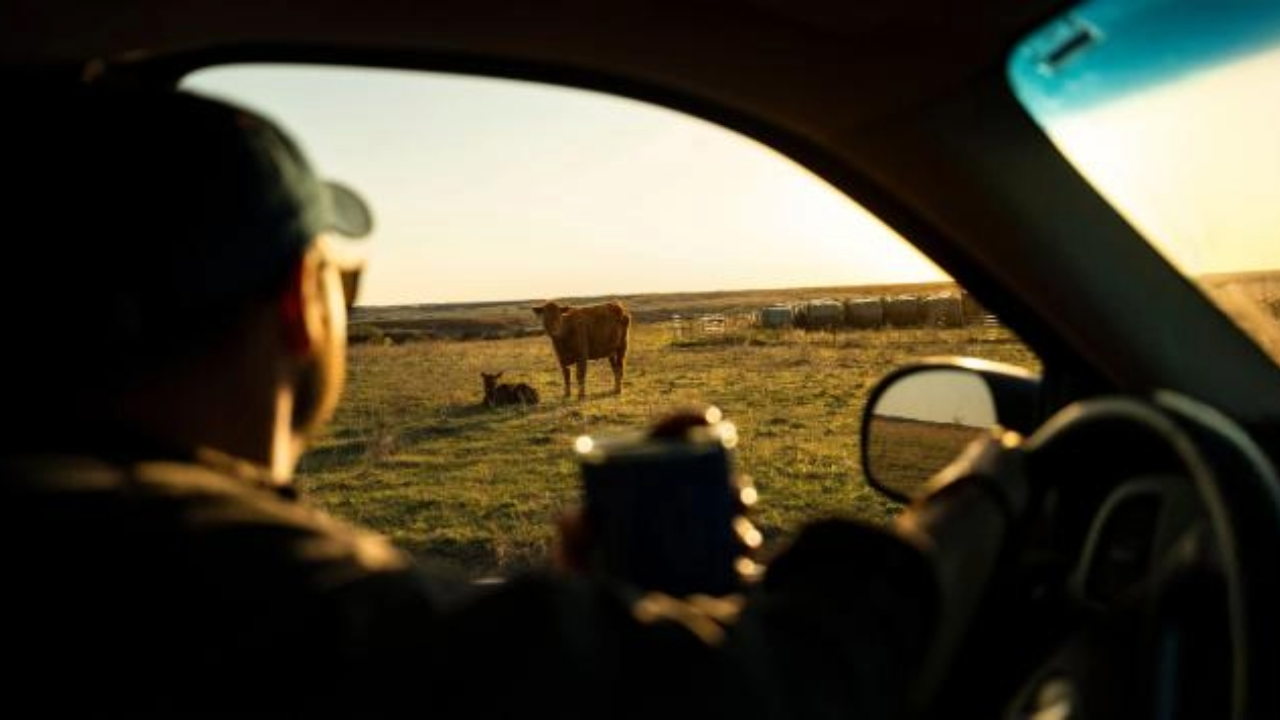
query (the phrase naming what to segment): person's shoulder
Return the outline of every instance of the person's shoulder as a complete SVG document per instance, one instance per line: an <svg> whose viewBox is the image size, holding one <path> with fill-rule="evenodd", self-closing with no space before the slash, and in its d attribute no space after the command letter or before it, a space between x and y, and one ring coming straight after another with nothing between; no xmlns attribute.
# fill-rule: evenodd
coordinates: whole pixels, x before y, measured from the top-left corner
<svg viewBox="0 0 1280 720"><path fill-rule="evenodd" d="M351 578L363 574L404 570L410 560L384 537L343 523L288 492L288 488L277 488L233 465L166 459L120 462L92 456L51 454L0 458L3 494L10 523L64 528L68 537L94 536L93 546L107 547L123 543L148 547L147 554L186 552L193 561L236 559L242 569L271 565L313 570Z"/></svg>
<svg viewBox="0 0 1280 720"><path fill-rule="evenodd" d="M159 460L136 463L129 470L132 493L159 499L162 505L170 505L184 528L197 536L205 536L222 547L233 546L235 540L264 547L266 557L279 557L280 550L300 562L341 563L352 565L351 569L372 572L402 570L410 564L408 558L384 537L341 521L296 496L289 487L278 488L252 478L203 464Z"/></svg>
<svg viewBox="0 0 1280 720"><path fill-rule="evenodd" d="M6 542L7 612L0 614L6 645L0 656L21 659L19 677L48 677L52 673L102 690L102 707L180 707L241 708L261 698L281 705L315 707L356 697L351 687L372 688L373 672L385 667L381 658L406 659L431 637L436 610L432 584L411 570L407 558L382 537L347 526L312 507L230 474L196 463L166 460L120 463L92 456L0 457L0 541ZM236 667L238 680L218 697L208 696L208 679ZM308 687L311 699L300 699L294 688ZM129 663L119 662L124 647L131 649Z"/></svg>

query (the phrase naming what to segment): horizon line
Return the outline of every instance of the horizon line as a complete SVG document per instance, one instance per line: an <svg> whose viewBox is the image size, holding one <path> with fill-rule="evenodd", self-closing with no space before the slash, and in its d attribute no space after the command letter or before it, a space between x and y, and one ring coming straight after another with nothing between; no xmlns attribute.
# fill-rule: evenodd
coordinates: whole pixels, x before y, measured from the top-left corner
<svg viewBox="0 0 1280 720"><path fill-rule="evenodd" d="M855 288L886 287L951 284L959 286L958 282L950 278L945 279L870 283L851 285L789 286L717 289L711 290L676 290L649 292L642 291L610 293L592 293L567 296L551 296L535 298L519 298L484 300L441 300L405 303L377 304L355 304L354 309L373 309L407 307L419 307L445 305L508 305L526 303L536 303L551 300L570 302L602 299L607 298L623 298L643 296L651 297L673 295L710 295L714 294L774 292L787 290L806 292L826 290L843 290Z"/></svg>

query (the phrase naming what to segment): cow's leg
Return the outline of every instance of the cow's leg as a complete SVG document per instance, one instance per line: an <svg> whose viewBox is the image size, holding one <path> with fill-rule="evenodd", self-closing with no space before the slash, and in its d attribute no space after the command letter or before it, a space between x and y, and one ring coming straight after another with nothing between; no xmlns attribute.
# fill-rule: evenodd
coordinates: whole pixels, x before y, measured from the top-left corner
<svg viewBox="0 0 1280 720"><path fill-rule="evenodd" d="M584 358L578 361L576 366L578 387L578 396L579 400L585 399L585 382L587 367L587 360Z"/></svg>
<svg viewBox="0 0 1280 720"><path fill-rule="evenodd" d="M614 393L620 395L622 391L622 384L624 373L624 356L619 352L610 355L608 359L613 373L615 382L614 389Z"/></svg>
<svg viewBox="0 0 1280 720"><path fill-rule="evenodd" d="M623 326L620 341L615 349L616 363L614 367L615 377L615 390L616 394L621 395L622 391L622 387L625 371L625 363L629 342L629 319L626 319Z"/></svg>
<svg viewBox="0 0 1280 720"><path fill-rule="evenodd" d="M569 365L564 365L562 368L564 391L563 397L567 400L570 396L570 369Z"/></svg>

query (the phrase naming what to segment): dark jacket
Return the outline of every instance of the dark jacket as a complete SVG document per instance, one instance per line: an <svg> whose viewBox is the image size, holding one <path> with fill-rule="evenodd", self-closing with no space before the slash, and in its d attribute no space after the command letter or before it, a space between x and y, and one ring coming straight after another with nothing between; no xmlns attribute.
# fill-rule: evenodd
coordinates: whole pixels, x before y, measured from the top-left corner
<svg viewBox="0 0 1280 720"><path fill-rule="evenodd" d="M381 713L428 717L891 717L896 715L931 628L933 592L923 559L893 536L845 522L814 526L774 563L765 582L739 599L688 602L639 593L605 581L529 576L458 602L415 571L405 556L379 537L350 527L263 484L189 461L113 461L64 455L11 457L0 462L0 532L4 573L0 647L8 671L0 676L5 705L50 715L70 706L102 713L152 709L170 713L376 716Z"/></svg>

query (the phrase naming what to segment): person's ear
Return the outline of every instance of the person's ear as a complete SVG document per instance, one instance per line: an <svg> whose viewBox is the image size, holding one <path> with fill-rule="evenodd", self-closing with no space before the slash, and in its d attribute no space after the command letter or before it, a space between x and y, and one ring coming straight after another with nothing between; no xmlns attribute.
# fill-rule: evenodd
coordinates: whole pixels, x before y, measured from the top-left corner
<svg viewBox="0 0 1280 720"><path fill-rule="evenodd" d="M308 435L332 416L345 380L346 318L341 279L337 268L329 262L322 247L317 243L307 250L291 268L279 300L279 311L282 349L294 371L287 378L294 388L293 426L300 434Z"/></svg>
<svg viewBox="0 0 1280 720"><path fill-rule="evenodd" d="M304 357L319 352L325 352L336 324L344 321L339 319L342 309L343 300L339 275L326 264L322 253L313 249L300 256L290 267L285 286L279 298L279 310L283 343L287 351L295 357Z"/></svg>
<svg viewBox="0 0 1280 720"><path fill-rule="evenodd" d="M292 262L285 287L279 298L279 315L281 323L282 339L285 347L291 355L302 356L311 353L315 346L315 339L309 318L308 305L312 291L308 284L312 280L309 276L308 260L305 255Z"/></svg>

